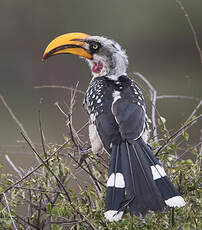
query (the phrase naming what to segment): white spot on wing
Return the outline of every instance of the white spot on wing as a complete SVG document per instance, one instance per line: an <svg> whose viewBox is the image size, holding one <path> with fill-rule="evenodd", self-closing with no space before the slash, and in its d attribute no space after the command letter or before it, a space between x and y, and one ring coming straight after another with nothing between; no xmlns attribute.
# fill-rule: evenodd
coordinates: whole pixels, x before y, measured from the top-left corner
<svg viewBox="0 0 202 230"><path fill-rule="evenodd" d="M160 178L166 176L166 174L164 168L157 164L158 165L152 166L151 167L152 174L153 176L153 180L159 179Z"/></svg>

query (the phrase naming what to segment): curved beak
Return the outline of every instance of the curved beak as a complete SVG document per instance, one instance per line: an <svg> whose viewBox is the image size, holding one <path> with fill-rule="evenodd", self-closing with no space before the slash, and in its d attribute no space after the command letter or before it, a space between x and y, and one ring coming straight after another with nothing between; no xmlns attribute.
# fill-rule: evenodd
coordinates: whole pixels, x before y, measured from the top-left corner
<svg viewBox="0 0 202 230"><path fill-rule="evenodd" d="M52 56L60 54L64 54L69 53L67 54L72 54L90 59L92 59L93 58L91 54L90 54L85 46L85 40L89 35L82 33L68 33L57 37L52 41L49 44L45 50L44 55L43 53L42 61L44 61L48 58Z"/></svg>

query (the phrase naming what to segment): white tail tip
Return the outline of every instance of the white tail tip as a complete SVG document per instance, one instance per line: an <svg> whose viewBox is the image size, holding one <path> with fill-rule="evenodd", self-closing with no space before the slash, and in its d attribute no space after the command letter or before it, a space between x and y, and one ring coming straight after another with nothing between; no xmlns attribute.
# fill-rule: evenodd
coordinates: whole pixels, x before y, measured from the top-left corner
<svg viewBox="0 0 202 230"><path fill-rule="evenodd" d="M175 196L171 198L170 198L167 200L165 200L166 205L170 207L175 207L179 208L185 206L186 204L184 200L181 196Z"/></svg>
<svg viewBox="0 0 202 230"><path fill-rule="evenodd" d="M116 221L117 221L121 220L123 213L123 211L119 211L119 212L115 210L109 210L104 213L105 218L111 222Z"/></svg>

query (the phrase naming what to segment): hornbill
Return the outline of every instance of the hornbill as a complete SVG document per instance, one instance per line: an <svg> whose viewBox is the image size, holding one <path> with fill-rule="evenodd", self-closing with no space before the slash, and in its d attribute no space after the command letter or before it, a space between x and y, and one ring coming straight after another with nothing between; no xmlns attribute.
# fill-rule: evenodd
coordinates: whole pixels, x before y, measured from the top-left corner
<svg viewBox="0 0 202 230"><path fill-rule="evenodd" d="M84 99L84 105L90 117L89 130L89 136L93 153L97 153L104 148L110 155L110 161L108 175L105 204L105 217L110 221L119 221L128 206L130 213L142 217L146 214L148 210L158 211L162 211L164 206L175 207L181 207L185 205L185 202L168 177L161 163L154 155L146 142L145 135L148 126L144 100L142 93L135 81L127 76L126 71L128 63L128 59L126 54L119 44L112 40L101 36L92 36L82 33L68 33L55 38L47 47L43 55L43 60L55 55L67 53L77 55L87 60L92 73L92 77Z"/></svg>

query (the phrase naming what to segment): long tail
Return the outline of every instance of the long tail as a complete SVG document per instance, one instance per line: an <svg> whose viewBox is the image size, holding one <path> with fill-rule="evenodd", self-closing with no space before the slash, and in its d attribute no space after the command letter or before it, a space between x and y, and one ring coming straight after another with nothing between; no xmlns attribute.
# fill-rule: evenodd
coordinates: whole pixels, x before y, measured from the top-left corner
<svg viewBox="0 0 202 230"><path fill-rule="evenodd" d="M124 211L118 211L121 205L125 198L125 184L124 175L122 169L121 160L121 156L120 145L114 145L112 149L111 157L110 158L109 173L109 177L107 181L107 186L105 204L105 210L106 208L105 217L110 221L118 221L122 218L123 212Z"/></svg>
<svg viewBox="0 0 202 230"><path fill-rule="evenodd" d="M129 206L129 209L132 214L142 217L150 210L157 211L162 211L165 205L172 207L181 207L185 205L185 202L170 180L167 176L164 169L158 159L154 155L151 150L143 140L140 138L132 143L125 141L118 145L114 145L112 148L112 153L110 161L109 176L107 184L106 203L106 208L105 217L110 221L117 221L121 219L125 207Z"/></svg>

